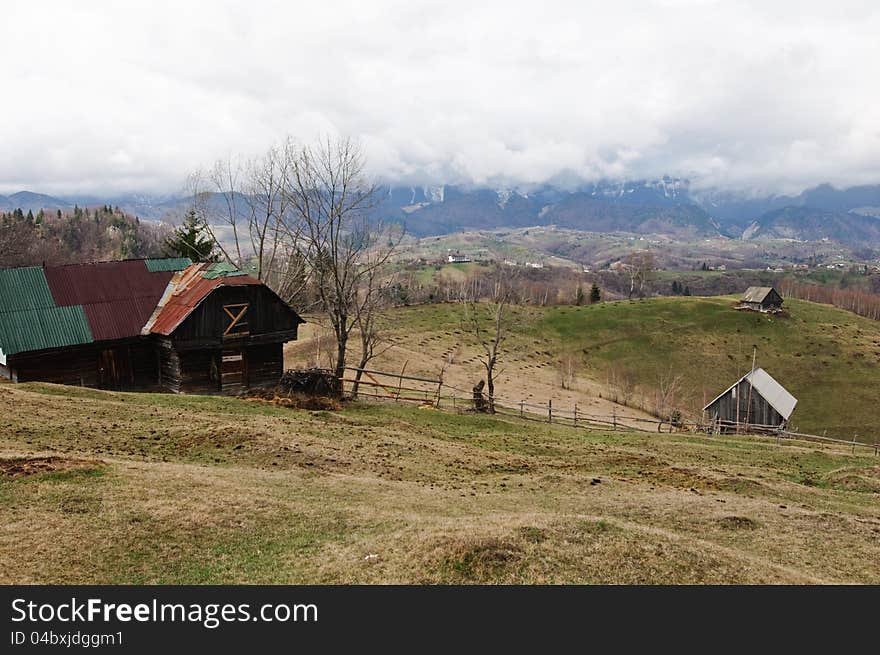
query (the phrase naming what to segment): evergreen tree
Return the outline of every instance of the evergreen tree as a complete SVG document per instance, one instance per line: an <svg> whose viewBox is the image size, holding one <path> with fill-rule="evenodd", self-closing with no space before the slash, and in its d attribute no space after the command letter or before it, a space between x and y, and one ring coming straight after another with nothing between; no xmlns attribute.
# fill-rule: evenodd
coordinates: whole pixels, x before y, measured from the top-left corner
<svg viewBox="0 0 880 655"><path fill-rule="evenodd" d="M62 218L62 213L60 209L58 209L56 215L59 220Z"/></svg>
<svg viewBox="0 0 880 655"><path fill-rule="evenodd" d="M575 305L579 306L583 305L585 300L585 294L582 286L579 282L576 290Z"/></svg>
<svg viewBox="0 0 880 655"><path fill-rule="evenodd" d="M689 287L687 284L684 288L683 296L691 296L691 292Z"/></svg>
<svg viewBox="0 0 880 655"><path fill-rule="evenodd" d="M170 255L181 257L187 257L196 262L217 261L214 252L214 240L206 234L206 227L199 219L193 209L186 214L183 224L174 230L173 234L166 240L166 249Z"/></svg>
<svg viewBox="0 0 880 655"><path fill-rule="evenodd" d="M32 212L32 210L29 210L27 214L27 221L30 225L34 223L34 216Z"/></svg>
<svg viewBox="0 0 880 655"><path fill-rule="evenodd" d="M681 286L677 280L674 280L672 284L672 294L675 295L679 295L681 292Z"/></svg>
<svg viewBox="0 0 880 655"><path fill-rule="evenodd" d="M601 292L597 284L593 282L590 292L589 298L591 304L598 303L601 299Z"/></svg>

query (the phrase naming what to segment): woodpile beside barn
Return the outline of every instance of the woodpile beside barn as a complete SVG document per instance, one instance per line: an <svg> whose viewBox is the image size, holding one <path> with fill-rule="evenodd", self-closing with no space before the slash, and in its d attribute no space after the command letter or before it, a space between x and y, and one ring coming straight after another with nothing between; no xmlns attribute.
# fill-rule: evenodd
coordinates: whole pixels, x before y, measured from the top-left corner
<svg viewBox="0 0 880 655"><path fill-rule="evenodd" d="M226 264L193 264L187 259L148 259L48 267L32 267L0 270L0 375L14 381L43 381L111 389L147 389L162 387L176 392L233 394L248 388L276 384L283 373L283 343L296 339L301 317L262 282Z"/></svg>

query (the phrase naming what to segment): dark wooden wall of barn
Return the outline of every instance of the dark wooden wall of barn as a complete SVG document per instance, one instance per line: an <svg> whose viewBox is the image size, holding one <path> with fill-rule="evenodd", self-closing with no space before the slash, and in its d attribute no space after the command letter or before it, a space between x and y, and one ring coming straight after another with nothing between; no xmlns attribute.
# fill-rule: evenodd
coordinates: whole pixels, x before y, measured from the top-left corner
<svg viewBox="0 0 880 655"><path fill-rule="evenodd" d="M297 324L301 321L295 312L266 287L254 285L219 287L211 293L173 333L173 339L177 342L195 341L200 342L222 339L231 321L228 313L224 310L224 306L233 306L230 311L237 312L235 305L248 304L245 319L247 323L247 331L250 337L279 333L288 333L286 340L296 339ZM240 327L235 327L231 332L241 332Z"/></svg>
<svg viewBox="0 0 880 655"><path fill-rule="evenodd" d="M177 352L171 339L158 339L156 345L161 385L171 391L200 394L236 394L248 388L271 386L277 384L283 372L283 342L225 349L215 348L191 349ZM230 356L241 355L241 360L235 367L241 374L224 375L223 354Z"/></svg>
<svg viewBox="0 0 880 655"><path fill-rule="evenodd" d="M157 386L158 378L156 360L151 343L144 338L123 342L89 344L62 349L20 354L9 357L9 365L16 373L18 382L36 381L120 390L131 389L144 389Z"/></svg>
<svg viewBox="0 0 880 655"><path fill-rule="evenodd" d="M748 423L752 425L778 426L785 422L783 418L756 390L752 389L750 383L743 380L706 408L709 418L713 420L717 418L722 421L734 423Z"/></svg>

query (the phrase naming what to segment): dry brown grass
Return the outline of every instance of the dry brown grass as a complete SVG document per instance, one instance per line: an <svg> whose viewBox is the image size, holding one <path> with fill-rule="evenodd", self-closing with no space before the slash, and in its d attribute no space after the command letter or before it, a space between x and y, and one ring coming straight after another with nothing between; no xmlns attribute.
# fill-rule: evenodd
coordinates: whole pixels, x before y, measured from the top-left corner
<svg viewBox="0 0 880 655"><path fill-rule="evenodd" d="M350 406L339 412L294 410L267 403L234 399L108 393L43 385L0 386L0 471L28 471L0 476L0 583L61 583L771 583L880 582L880 505L877 492L880 472L876 458L808 444L784 443L780 446L755 439L590 432L484 416L460 415L391 404Z"/></svg>

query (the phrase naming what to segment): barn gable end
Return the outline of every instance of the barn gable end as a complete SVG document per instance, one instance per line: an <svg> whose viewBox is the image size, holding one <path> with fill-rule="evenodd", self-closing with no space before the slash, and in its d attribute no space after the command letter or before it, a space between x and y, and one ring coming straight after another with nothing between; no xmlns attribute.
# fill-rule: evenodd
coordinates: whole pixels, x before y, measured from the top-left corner
<svg viewBox="0 0 880 655"><path fill-rule="evenodd" d="M724 426L748 425L762 427L781 427L787 423L797 403L797 399L793 396L762 368L756 368L738 380L703 408L710 420Z"/></svg>

